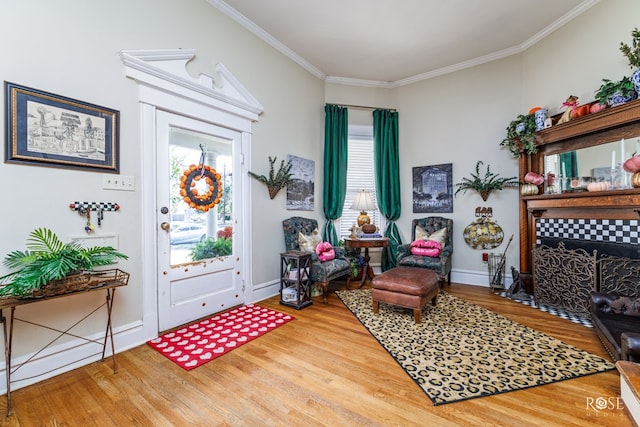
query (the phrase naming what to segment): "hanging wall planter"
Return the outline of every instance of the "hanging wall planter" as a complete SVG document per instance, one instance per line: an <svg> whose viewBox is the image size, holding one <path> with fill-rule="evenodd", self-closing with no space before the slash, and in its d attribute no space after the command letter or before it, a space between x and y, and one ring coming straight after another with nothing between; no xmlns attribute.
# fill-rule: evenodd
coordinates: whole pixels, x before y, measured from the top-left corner
<svg viewBox="0 0 640 427"><path fill-rule="evenodd" d="M264 175L257 175L256 173L249 171L249 175L266 185L269 193L270 199L274 199L280 190L285 187L290 180L292 175L290 171L292 167L291 162L281 161L279 169L276 174L274 170L274 165L278 157L273 158L269 156L270 169L268 178Z"/></svg>
<svg viewBox="0 0 640 427"><path fill-rule="evenodd" d="M483 161L477 161L475 168L475 174L471 172L471 179L466 177L462 179L462 182L456 184L457 188L455 195L457 195L461 190L464 194L468 190L473 190L478 192L484 201L488 201L487 200L492 191L498 191L503 189L503 187L517 187L519 184L517 177L510 177L508 178L502 177L490 171L490 165L487 165L485 173L483 177L481 177L479 168Z"/></svg>

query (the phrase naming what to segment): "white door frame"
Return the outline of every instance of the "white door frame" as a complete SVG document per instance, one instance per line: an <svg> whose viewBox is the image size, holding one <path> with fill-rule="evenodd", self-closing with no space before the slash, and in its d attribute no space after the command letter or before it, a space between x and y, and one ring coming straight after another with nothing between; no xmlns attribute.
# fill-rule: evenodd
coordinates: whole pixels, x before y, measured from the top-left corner
<svg viewBox="0 0 640 427"><path fill-rule="evenodd" d="M126 68L126 75L138 83L140 107L141 157L142 228L142 318L145 337L154 338L158 333L157 297L158 293L157 272L157 206L155 181L156 173L156 113L159 109L211 123L241 132L243 160L241 174L243 181L242 201L244 208L241 220L244 224L242 266L244 273L243 300L247 302L253 301L253 289L251 253L252 228L251 219L251 202L249 176L251 152L251 126L263 111L263 107L221 63L216 66L217 78L202 74L195 80L186 72L186 65L195 55L195 50L186 49L150 51L121 51L120 56Z"/></svg>

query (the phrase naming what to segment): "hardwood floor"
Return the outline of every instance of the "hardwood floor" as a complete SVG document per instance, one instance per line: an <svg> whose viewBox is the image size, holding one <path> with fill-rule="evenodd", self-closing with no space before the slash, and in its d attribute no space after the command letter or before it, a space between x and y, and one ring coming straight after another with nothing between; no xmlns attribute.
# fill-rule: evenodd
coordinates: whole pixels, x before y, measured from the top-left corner
<svg viewBox="0 0 640 427"><path fill-rule="evenodd" d="M602 398L615 402L620 395L619 375L616 370L538 387L434 407L429 399L335 296L331 294L328 305L323 305L321 297L314 298L314 304L300 311L279 305L277 296L258 304L293 314L296 319L262 337L192 371L184 371L145 344L117 355L118 373L113 375L110 363L94 363L13 392L14 414L2 422L9 426L366 426L569 426L575 425L632 426L632 422L622 407L596 410L595 399ZM607 357L593 330L491 294L487 288L454 284L446 289L453 294L600 356Z"/></svg>

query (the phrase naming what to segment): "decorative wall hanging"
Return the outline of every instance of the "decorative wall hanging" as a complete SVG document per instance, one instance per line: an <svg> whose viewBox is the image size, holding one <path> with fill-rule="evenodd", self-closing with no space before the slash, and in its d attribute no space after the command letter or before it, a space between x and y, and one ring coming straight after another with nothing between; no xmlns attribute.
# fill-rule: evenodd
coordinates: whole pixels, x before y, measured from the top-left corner
<svg viewBox="0 0 640 427"><path fill-rule="evenodd" d="M7 82L5 82L5 92L7 119L6 162L119 173L119 115L118 111Z"/></svg>
<svg viewBox="0 0 640 427"><path fill-rule="evenodd" d="M292 166L291 162L281 161L279 169L277 173L274 170L274 165L277 159L277 157L272 158L270 155L268 158L270 166L269 176L261 175L257 175L256 173L249 171L249 175L261 182L263 182L268 188L270 199L274 199L278 192L287 185L290 180L292 175L291 170Z"/></svg>
<svg viewBox="0 0 640 427"><path fill-rule="evenodd" d="M181 177L180 188L180 194L184 200L191 208L205 212L212 208L219 203L222 196L223 188L220 174L212 167L204 164L205 160L205 150L201 143L200 148L202 152L199 165L190 165L188 169L184 171Z"/></svg>
<svg viewBox="0 0 640 427"><path fill-rule="evenodd" d="M502 242L504 238L504 233L501 227L494 221L490 219L492 216L492 207L476 207L475 215L478 219L470 224L464 229L463 236L466 243L473 249L492 249L498 247Z"/></svg>
<svg viewBox="0 0 640 427"><path fill-rule="evenodd" d="M452 163L448 164L444 164L416 167L413 168L413 213L453 213L453 204Z"/></svg>
<svg viewBox="0 0 640 427"><path fill-rule="evenodd" d="M314 211L314 189L315 161L288 154L288 161L292 166L290 179L286 186L287 188L287 210L293 210Z"/></svg>

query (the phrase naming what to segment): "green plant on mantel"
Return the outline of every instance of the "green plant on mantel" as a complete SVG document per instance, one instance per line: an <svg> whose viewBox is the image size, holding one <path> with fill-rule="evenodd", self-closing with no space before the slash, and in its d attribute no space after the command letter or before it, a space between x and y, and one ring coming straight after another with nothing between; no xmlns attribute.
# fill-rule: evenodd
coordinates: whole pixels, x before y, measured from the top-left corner
<svg viewBox="0 0 640 427"><path fill-rule="evenodd" d="M283 159L280 164L279 170L275 173L274 167L277 157L272 158L270 155L268 158L270 166L270 169L268 177L264 175L257 175L256 173L249 171L248 174L259 181L267 185L270 197L272 199L276 196L280 189L285 187L291 179L292 174L291 172L292 165L290 161L285 163Z"/></svg>
<svg viewBox="0 0 640 427"><path fill-rule="evenodd" d="M611 104L610 99L612 96L618 93L624 98L633 97L635 93L635 88L633 83L629 77L626 76L617 81L612 81L608 79L602 79L603 83L594 95L596 100L601 104Z"/></svg>
<svg viewBox="0 0 640 427"><path fill-rule="evenodd" d="M500 146L505 147L509 150L514 158L519 158L524 154L529 155L537 152L536 139L535 133L536 129L535 118L534 114L523 115L519 115L512 121L510 123L506 129L507 135L500 144Z"/></svg>
<svg viewBox="0 0 640 427"><path fill-rule="evenodd" d="M491 172L489 163L487 164L484 176L481 177L480 172L480 166L484 163L481 161L477 161L475 168L475 173L471 173L471 178L463 178L462 182L456 184L457 189L455 195L462 191L463 194L468 190L473 190L478 192L484 201L486 201L492 191L498 191L503 190L504 187L517 187L519 182L517 177L500 177L498 174Z"/></svg>
<svg viewBox="0 0 640 427"><path fill-rule="evenodd" d="M634 28L631 33L632 37L632 42L631 46L623 42L620 43L620 51L627 57L629 64L631 68L640 68L640 31L638 28Z"/></svg>
<svg viewBox="0 0 640 427"><path fill-rule="evenodd" d="M97 246L89 248L85 248L77 242L63 243L54 232L46 228L40 228L31 232L27 241L27 251L16 250L6 255L4 262L5 266L15 271L0 277L0 283L5 284L0 289L0 296L12 296L17 297L26 295L50 282L61 279L73 274L91 270L96 266L103 266L112 264L118 259L128 259L128 256L121 253L109 246Z"/></svg>

